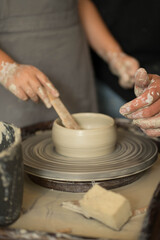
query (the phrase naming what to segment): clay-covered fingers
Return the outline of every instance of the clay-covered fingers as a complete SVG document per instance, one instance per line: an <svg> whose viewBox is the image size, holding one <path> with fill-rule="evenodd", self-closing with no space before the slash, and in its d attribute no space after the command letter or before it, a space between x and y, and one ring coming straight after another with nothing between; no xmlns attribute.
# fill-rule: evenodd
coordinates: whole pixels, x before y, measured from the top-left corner
<svg viewBox="0 0 160 240"><path fill-rule="evenodd" d="M58 97L59 96L59 92L58 91L54 86L49 80L45 74L44 74L39 70L35 68L34 68L36 72L36 77L37 81L33 82L33 87L35 90L37 94L44 103L48 109L49 108L52 106L50 102L50 100L47 93L49 91L54 97Z"/></svg>
<svg viewBox="0 0 160 240"><path fill-rule="evenodd" d="M143 92L144 90L150 83L149 75L148 75L146 70L144 68L140 68L136 71L135 76L135 84L134 91L136 96L140 96Z"/></svg>
<svg viewBox="0 0 160 240"><path fill-rule="evenodd" d="M150 83L149 76L147 72L144 68L140 68L136 71L135 76L135 83L137 87L146 88Z"/></svg>
<svg viewBox="0 0 160 240"><path fill-rule="evenodd" d="M25 95L27 95L27 100L29 98L34 102L38 102L39 99L37 95L32 86L30 86L30 85L27 81L26 84L22 86L21 85L21 90L22 88L23 92L25 92Z"/></svg>
<svg viewBox="0 0 160 240"><path fill-rule="evenodd" d="M156 114L160 110L160 106L159 91L158 94L154 91L148 90L140 96L131 101L124 105L120 108L120 113L123 115L129 117L127 118L131 118L148 117L152 116L152 114Z"/></svg>
<svg viewBox="0 0 160 240"><path fill-rule="evenodd" d="M117 72L117 76L119 76L119 84L124 88L132 88L134 85L134 76L136 71L139 67L139 62L134 58L126 54L120 54L116 57L118 58L114 60L113 64L116 72Z"/></svg>
<svg viewBox="0 0 160 240"><path fill-rule="evenodd" d="M51 106L52 106L48 97L46 89L44 87L40 86L37 90L37 93L40 98L43 102L47 108L51 108Z"/></svg>
<svg viewBox="0 0 160 240"><path fill-rule="evenodd" d="M35 102L38 102L39 98L41 99L47 108L51 108L51 104L47 95L45 89L41 83L41 81L37 78L36 74L40 71L36 68L32 66L24 65L20 65L15 74L12 78L10 77L8 85L9 83L11 86L13 81L17 88L22 89L28 98Z"/></svg>
<svg viewBox="0 0 160 240"><path fill-rule="evenodd" d="M133 123L140 127L144 129L152 129L150 128L155 129L160 128L160 113L158 113L158 114L152 117L143 119L139 119L133 120Z"/></svg>
<svg viewBox="0 0 160 240"><path fill-rule="evenodd" d="M120 108L120 112L121 114L131 118L137 118L138 115L138 119L141 114L141 117L148 117L152 115L150 114L156 114L159 110L160 88L160 78L156 76L158 75L154 76L154 79L151 80L149 85L140 96L131 101L124 105Z"/></svg>
<svg viewBox="0 0 160 240"><path fill-rule="evenodd" d="M33 66L25 65L17 65L17 66L14 73L10 75L7 81L6 87L10 88L13 84L16 86L17 93L15 94L18 98L19 97L18 90L22 90L20 92L25 94L26 97L37 103L40 98L47 108L51 108L51 104L47 94L47 91L51 91L50 92L54 97L58 97L59 95L58 91L57 91L53 85L45 75L40 70ZM21 98L20 96L21 100L25 100Z"/></svg>
<svg viewBox="0 0 160 240"><path fill-rule="evenodd" d="M130 119L146 118L152 117L153 116L160 112L160 99L157 100L157 101L152 104L148 106L138 110L132 113L127 115L126 117Z"/></svg>
<svg viewBox="0 0 160 240"><path fill-rule="evenodd" d="M57 89L55 87L50 81L47 77L47 76L37 69L36 74L37 78L45 89L47 90L45 91L49 91L54 97L59 97L59 93Z"/></svg>
<svg viewBox="0 0 160 240"><path fill-rule="evenodd" d="M119 82L120 86L122 86L124 88L132 88L134 86L135 80L134 75L139 65L138 64L136 60L134 61L133 61L129 62L131 61L126 60L125 62L122 62L122 66L119 70L119 77L120 75ZM133 62L133 66L132 63L132 62Z"/></svg>
<svg viewBox="0 0 160 240"><path fill-rule="evenodd" d="M39 80L37 79L36 74L34 74L31 72L27 77L23 86L21 86L30 99L35 102L38 102L39 99L41 99L43 103L44 103L47 108L50 108L51 106L51 105L45 90L43 86L41 84Z"/></svg>
<svg viewBox="0 0 160 240"><path fill-rule="evenodd" d="M142 129L144 133L146 133L148 136L153 137L160 137L160 128L156 129Z"/></svg>
<svg viewBox="0 0 160 240"><path fill-rule="evenodd" d="M133 123L137 125L148 135L154 137L159 137L160 135L160 76L153 74L147 74L146 70L141 68L136 72L135 77L135 90L138 97L124 105L120 108L120 113L130 119L133 119Z"/></svg>
<svg viewBox="0 0 160 240"><path fill-rule="evenodd" d="M128 75L129 74L124 74L124 72L121 76L120 78L119 76L119 85L125 89L126 87L126 89L131 88L134 86L134 78Z"/></svg>
<svg viewBox="0 0 160 240"><path fill-rule="evenodd" d="M160 114L159 112L156 116L149 118L144 119L143 117L143 119L139 119L133 120L133 123L140 127L147 135L154 137L159 137L160 135Z"/></svg>
<svg viewBox="0 0 160 240"><path fill-rule="evenodd" d="M15 95L22 100L25 100L30 99L35 102L38 102L39 98L41 99L47 108L51 108L51 104L47 94L48 90L54 97L58 97L59 95L58 91L45 75L40 70L35 67L27 65L23 65L15 63L3 63L3 68L0 72L0 82L3 86L9 90Z"/></svg>
<svg viewBox="0 0 160 240"><path fill-rule="evenodd" d="M15 96L24 101L28 100L28 97L26 93L24 92L26 91L22 91L24 90L20 88L13 84L9 86L8 89L8 90L14 94Z"/></svg>
<svg viewBox="0 0 160 240"><path fill-rule="evenodd" d="M126 70L128 74L132 77L134 77L135 73L139 67L139 62L134 58L127 55L126 56L125 62L126 68Z"/></svg>
<svg viewBox="0 0 160 240"><path fill-rule="evenodd" d="M134 86L135 80L134 76L136 71L139 67L139 62L135 59L127 55L125 61L126 74L128 75L128 88L132 88Z"/></svg>

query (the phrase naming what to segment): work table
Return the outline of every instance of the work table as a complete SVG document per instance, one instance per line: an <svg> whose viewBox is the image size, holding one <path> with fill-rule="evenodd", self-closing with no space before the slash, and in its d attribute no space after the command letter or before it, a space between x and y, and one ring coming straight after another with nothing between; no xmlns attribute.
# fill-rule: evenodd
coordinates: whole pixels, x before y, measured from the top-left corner
<svg viewBox="0 0 160 240"><path fill-rule="evenodd" d="M64 233L74 235L81 237L90 237L91 239L95 238L127 240L134 240L138 239L142 226L145 214L143 213L131 218L129 222L125 224L121 231L115 231L107 227L101 223L95 220L91 219L87 219L79 214L66 209L61 206L62 202L66 201L82 199L83 193L73 193L56 191L51 189L44 188L32 182L29 177L25 175L23 200L22 211L21 215L17 221L9 227L15 229L25 229L35 231L41 231L55 233ZM150 202L154 192L160 180L160 156L158 159L150 169L146 171L144 175L138 180L130 184L113 190L125 196L130 202L133 210L138 209L142 209L148 206Z"/></svg>

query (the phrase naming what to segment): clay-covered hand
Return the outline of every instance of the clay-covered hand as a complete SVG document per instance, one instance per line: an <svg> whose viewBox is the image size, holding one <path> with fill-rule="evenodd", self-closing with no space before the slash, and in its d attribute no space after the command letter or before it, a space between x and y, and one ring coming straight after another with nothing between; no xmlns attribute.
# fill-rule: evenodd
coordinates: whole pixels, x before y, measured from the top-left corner
<svg viewBox="0 0 160 240"><path fill-rule="evenodd" d="M2 66L0 73L0 83L6 88L19 98L24 101L28 99L30 99L35 102L38 102L39 98L43 101L46 107L48 108L52 107L49 99L47 95L47 91L49 91L54 97L58 97L59 95L58 91L56 89L46 76L40 70L33 66L28 65L24 65L15 63L11 63L3 62L1 66Z"/></svg>
<svg viewBox="0 0 160 240"><path fill-rule="evenodd" d="M119 83L121 87L126 88L132 88L134 85L134 76L136 71L139 67L139 62L134 58L122 52L111 52L107 53L107 61L109 65L110 69L112 73L119 77Z"/></svg>
<svg viewBox="0 0 160 240"><path fill-rule="evenodd" d="M160 76L153 74L148 74L145 70L141 68L136 72L135 77L135 92L138 97L124 105L120 108L120 113L126 117L130 119L133 119L133 123L134 123L140 127L147 135L152 136L156 136L154 137L160 136Z"/></svg>

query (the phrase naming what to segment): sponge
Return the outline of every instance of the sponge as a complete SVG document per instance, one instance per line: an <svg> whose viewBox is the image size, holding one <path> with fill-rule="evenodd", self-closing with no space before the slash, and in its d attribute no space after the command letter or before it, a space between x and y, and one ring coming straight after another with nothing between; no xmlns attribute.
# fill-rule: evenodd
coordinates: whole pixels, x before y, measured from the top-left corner
<svg viewBox="0 0 160 240"><path fill-rule="evenodd" d="M128 220L132 215L131 207L129 201L123 196L122 195L109 190L107 190L97 184L95 184L84 196L79 202L81 207L85 213L86 216L89 217L96 219L110 227L116 230L120 230L120 229Z"/></svg>

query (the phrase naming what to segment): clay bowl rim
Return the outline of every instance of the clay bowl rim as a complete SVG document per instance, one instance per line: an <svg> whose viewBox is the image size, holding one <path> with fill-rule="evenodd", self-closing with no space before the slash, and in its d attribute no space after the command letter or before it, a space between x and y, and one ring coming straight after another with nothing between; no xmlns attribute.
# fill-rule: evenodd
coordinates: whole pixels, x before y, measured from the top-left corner
<svg viewBox="0 0 160 240"><path fill-rule="evenodd" d="M113 118L110 116L105 114L99 113L81 112L83 113L78 113L70 114L74 117L75 116L82 115L80 116L85 115L94 115L103 117L108 119L112 121L108 124L106 125L108 126L103 125L102 127L93 128L85 129L70 129L65 127L65 126L62 125L61 126L62 122L60 118L58 118L53 122L53 126L55 125L57 128L62 129L66 129L63 131L78 132L83 131L83 132L87 131L85 132L93 131L93 132L98 130L109 129L110 127L114 127L115 126L115 122L114 118Z"/></svg>
<svg viewBox="0 0 160 240"><path fill-rule="evenodd" d="M7 125L13 128L14 132L16 133L15 136L15 140L14 142L10 144L10 146L0 152L0 158L2 158L6 156L9 156L14 148L19 144L21 144L21 132L20 128L17 127L12 124L10 124L0 121L0 123ZM1 130L0 132L1 134Z"/></svg>

